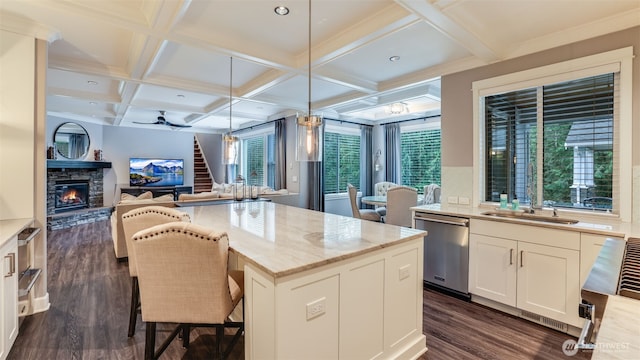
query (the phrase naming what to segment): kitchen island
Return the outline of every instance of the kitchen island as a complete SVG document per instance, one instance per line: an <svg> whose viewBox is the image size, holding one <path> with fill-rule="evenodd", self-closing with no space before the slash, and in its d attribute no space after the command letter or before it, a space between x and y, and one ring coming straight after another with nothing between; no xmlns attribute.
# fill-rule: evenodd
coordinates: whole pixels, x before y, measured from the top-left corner
<svg viewBox="0 0 640 360"><path fill-rule="evenodd" d="M237 266L245 269L245 359L337 359L369 358L386 359L415 359L427 350L422 329L422 291L423 243L424 231L372 222L267 202L239 202L232 204L189 207L180 209L189 213L194 223L229 233L231 257L237 257Z"/></svg>

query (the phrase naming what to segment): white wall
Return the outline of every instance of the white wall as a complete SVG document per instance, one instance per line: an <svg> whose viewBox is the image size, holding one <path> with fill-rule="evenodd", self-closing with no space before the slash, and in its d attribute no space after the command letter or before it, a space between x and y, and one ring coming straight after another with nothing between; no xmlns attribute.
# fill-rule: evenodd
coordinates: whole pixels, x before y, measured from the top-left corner
<svg viewBox="0 0 640 360"><path fill-rule="evenodd" d="M103 126L103 160L112 162L112 168L104 170L104 194L105 206L109 206L113 203L116 185L129 186L129 157L183 158L185 162L184 166L185 186L193 186L194 181L193 164L193 150L194 134L189 132L174 131L108 126Z"/></svg>
<svg viewBox="0 0 640 360"><path fill-rule="evenodd" d="M0 106L0 172L0 220L34 217L34 180L35 102L35 42L33 37L25 36L5 31L0 31Z"/></svg>

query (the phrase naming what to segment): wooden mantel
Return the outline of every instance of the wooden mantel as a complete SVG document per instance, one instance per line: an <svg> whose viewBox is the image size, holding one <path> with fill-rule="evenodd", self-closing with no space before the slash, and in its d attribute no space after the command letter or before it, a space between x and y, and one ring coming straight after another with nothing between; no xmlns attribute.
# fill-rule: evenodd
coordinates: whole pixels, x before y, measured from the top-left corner
<svg viewBox="0 0 640 360"><path fill-rule="evenodd" d="M95 161L91 161L55 160L47 160L47 169L90 169L109 168L113 167L111 162Z"/></svg>

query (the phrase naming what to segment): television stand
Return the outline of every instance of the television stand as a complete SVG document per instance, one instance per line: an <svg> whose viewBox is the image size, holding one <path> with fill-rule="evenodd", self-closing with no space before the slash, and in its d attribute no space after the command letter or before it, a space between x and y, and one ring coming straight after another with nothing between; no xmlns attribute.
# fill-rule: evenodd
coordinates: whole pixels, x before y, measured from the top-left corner
<svg viewBox="0 0 640 360"><path fill-rule="evenodd" d="M192 186L170 186L162 187L160 186L156 187L149 186L145 187L121 187L121 193L129 194L134 196L138 196L143 193L148 191L152 192L154 198L160 196L168 194L173 194L174 200L178 200L178 196L183 193L190 194L192 193Z"/></svg>

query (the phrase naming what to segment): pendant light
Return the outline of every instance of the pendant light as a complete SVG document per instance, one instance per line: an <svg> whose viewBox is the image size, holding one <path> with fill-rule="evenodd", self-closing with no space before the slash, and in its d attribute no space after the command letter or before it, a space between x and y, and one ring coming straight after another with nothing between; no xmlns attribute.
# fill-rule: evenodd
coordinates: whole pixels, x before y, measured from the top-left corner
<svg viewBox="0 0 640 360"><path fill-rule="evenodd" d="M323 138L322 115L313 115L311 109L311 20L311 0L309 0L308 15L308 105L308 111L306 114L297 116L297 124L296 159L299 161L322 161Z"/></svg>
<svg viewBox="0 0 640 360"><path fill-rule="evenodd" d="M232 130L232 83L233 63L233 59L234 58L230 57L230 73L229 96L229 132L223 135L223 164L230 165L237 164L238 144L238 137L234 136Z"/></svg>

